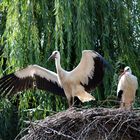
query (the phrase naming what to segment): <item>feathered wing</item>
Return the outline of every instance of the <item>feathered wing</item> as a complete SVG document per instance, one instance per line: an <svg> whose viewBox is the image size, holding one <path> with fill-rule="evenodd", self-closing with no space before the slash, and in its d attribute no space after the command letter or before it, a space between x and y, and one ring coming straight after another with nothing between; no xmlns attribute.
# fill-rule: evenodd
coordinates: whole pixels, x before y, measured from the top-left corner
<svg viewBox="0 0 140 140"><path fill-rule="evenodd" d="M122 99L122 95L123 97L124 91L127 83L126 80L127 82L125 74L124 74L120 76L118 80L117 93L117 97L118 101L121 101Z"/></svg>
<svg viewBox="0 0 140 140"><path fill-rule="evenodd" d="M7 95L16 94L16 93L21 91L30 89L34 88L38 88L39 89L48 91L61 96L65 96L64 90L63 89L59 83L57 78L57 74L44 68L37 65L31 65L23 69L16 72L5 76L0 79L0 94L3 95Z"/></svg>
<svg viewBox="0 0 140 140"><path fill-rule="evenodd" d="M119 94L119 91L124 89L124 83L123 85L124 81L124 76L123 76L119 78L117 89L117 96L121 96Z"/></svg>
<svg viewBox="0 0 140 140"><path fill-rule="evenodd" d="M90 50L84 50L82 53L82 57L80 62L78 66L72 71L71 72L72 76L75 77L76 80L79 80L76 82L80 82L83 87L84 87L87 92L88 92L92 90L102 81L104 74L104 69L105 63L106 63L104 59L101 55L94 51Z"/></svg>
<svg viewBox="0 0 140 140"><path fill-rule="evenodd" d="M137 77L133 75L133 80L136 91L138 88L138 82Z"/></svg>

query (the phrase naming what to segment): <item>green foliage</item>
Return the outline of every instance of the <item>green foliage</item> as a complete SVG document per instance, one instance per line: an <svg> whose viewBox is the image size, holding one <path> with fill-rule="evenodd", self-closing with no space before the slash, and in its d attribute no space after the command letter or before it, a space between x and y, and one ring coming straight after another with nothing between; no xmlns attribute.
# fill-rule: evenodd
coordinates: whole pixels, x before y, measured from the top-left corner
<svg viewBox="0 0 140 140"><path fill-rule="evenodd" d="M0 100L0 138L1 138L5 140L10 140L14 139L14 138L17 134L17 133L18 127L17 129L18 123L18 115L16 107L11 104L11 102L10 102L6 99L4 100Z"/></svg>
<svg viewBox="0 0 140 140"><path fill-rule="evenodd" d="M104 56L107 61L109 62L111 69L107 69L104 79L103 85L98 88L93 92L96 97L97 101L94 105L90 103L85 104L89 107L98 106L106 106L110 107L114 106L114 102L108 100L115 100L118 78L120 69L127 65L131 66L133 73L140 79L139 65L140 63L140 49L139 45L140 35L140 0L128 0L130 1L120 0L115 1L109 0L96 0L92 1L80 0L29 0L2 0L0 4L0 76L10 73L20 68L25 67L30 64L38 64L47 68L55 72L55 67L54 62L47 62L47 59L53 50L58 49L61 53L61 62L64 69L71 70L79 63L81 56L81 51L85 49L94 49ZM13 103L17 107L18 125L18 130L23 128L25 125L24 121L42 119L51 114L66 109L67 107L67 102L60 97L54 96L49 93L37 90L30 91L25 91L10 101L5 100L0 102L0 117L2 118L0 121L0 138L6 139L9 136L13 137L8 130L12 122L12 117L14 110ZM135 107L139 107L140 105L139 100L140 92L138 92ZM12 135L16 136L16 133Z"/></svg>

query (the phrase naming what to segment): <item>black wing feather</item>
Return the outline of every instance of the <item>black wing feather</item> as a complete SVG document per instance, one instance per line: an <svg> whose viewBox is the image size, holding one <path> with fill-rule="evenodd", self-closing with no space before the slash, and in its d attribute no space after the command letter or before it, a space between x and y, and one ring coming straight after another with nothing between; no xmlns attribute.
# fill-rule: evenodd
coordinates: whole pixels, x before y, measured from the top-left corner
<svg viewBox="0 0 140 140"><path fill-rule="evenodd" d="M5 96L7 95L10 96L13 94L16 94L18 92L34 88L35 85L38 89L49 91L55 94L65 97L65 94L63 88L59 86L56 82L54 83L53 81L49 81L45 78L41 78L40 76L36 75L33 76L35 77L29 77L21 78L17 77L14 73L7 75L1 78L0 81L0 95Z"/></svg>
<svg viewBox="0 0 140 140"><path fill-rule="evenodd" d="M98 56L93 58L94 64L93 62L94 68L94 73L92 77L90 78L89 76L88 80L88 84L83 84L81 83L82 86L84 86L85 90L88 92L96 88L96 86L97 86L102 82L104 74L104 63L105 65L104 60L105 62L104 58L102 58L99 54Z"/></svg>
<svg viewBox="0 0 140 140"><path fill-rule="evenodd" d="M118 93L117 100L120 101L121 101L123 92L123 90L120 90Z"/></svg>
<svg viewBox="0 0 140 140"><path fill-rule="evenodd" d="M33 78L31 77L22 78L18 78L14 73L7 75L0 79L0 94L4 96L7 94L10 95L14 94L18 92L32 88L33 88Z"/></svg>
<svg viewBox="0 0 140 140"><path fill-rule="evenodd" d="M59 86L55 81L55 83L52 81L50 81L45 78L43 78L37 75L35 75L36 83L37 88L42 90L46 90L53 93L57 95L61 95L61 96L65 97L65 94L63 88Z"/></svg>

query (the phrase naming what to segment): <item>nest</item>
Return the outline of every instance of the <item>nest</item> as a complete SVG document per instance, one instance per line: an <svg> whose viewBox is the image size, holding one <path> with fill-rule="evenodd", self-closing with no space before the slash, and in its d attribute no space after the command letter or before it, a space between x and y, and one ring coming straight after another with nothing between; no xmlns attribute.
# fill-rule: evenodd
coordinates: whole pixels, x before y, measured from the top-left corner
<svg viewBox="0 0 140 140"><path fill-rule="evenodd" d="M28 134L21 138L21 140L133 140L135 137L135 140L140 140L140 111L135 109L136 110L130 111L124 111L117 109L109 109L105 108L95 109L85 109L71 108L63 112L58 113L52 116L50 116L45 119L41 121L35 122L31 122L29 126L26 130L28 130ZM17 140L19 136L21 133L17 136Z"/></svg>

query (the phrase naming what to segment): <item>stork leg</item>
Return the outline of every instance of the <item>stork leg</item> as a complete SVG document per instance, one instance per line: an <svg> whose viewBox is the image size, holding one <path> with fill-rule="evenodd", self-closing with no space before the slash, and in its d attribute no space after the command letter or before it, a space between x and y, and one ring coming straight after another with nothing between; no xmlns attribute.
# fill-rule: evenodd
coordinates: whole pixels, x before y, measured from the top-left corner
<svg viewBox="0 0 140 140"><path fill-rule="evenodd" d="M120 103L120 107L121 109L125 108L125 103L123 102Z"/></svg>
<svg viewBox="0 0 140 140"><path fill-rule="evenodd" d="M81 107L82 105L82 103L78 97L74 97L74 106L77 107Z"/></svg>
<svg viewBox="0 0 140 140"><path fill-rule="evenodd" d="M120 109L128 110L132 110L132 103L134 102L126 102L128 103L124 102L121 102L120 107Z"/></svg>
<svg viewBox="0 0 140 140"><path fill-rule="evenodd" d="M129 101L131 102L125 103L125 109L130 110L132 110L132 105L133 101Z"/></svg>
<svg viewBox="0 0 140 140"><path fill-rule="evenodd" d="M73 99L74 101L73 97L68 97L67 100L68 98L68 103L69 107L73 107L72 106L74 102Z"/></svg>
<svg viewBox="0 0 140 140"><path fill-rule="evenodd" d="M78 97L72 97L68 99L68 103L69 107L73 107L71 106L77 107L81 107L82 105L82 103Z"/></svg>

